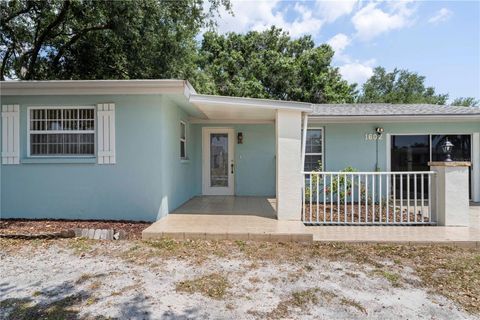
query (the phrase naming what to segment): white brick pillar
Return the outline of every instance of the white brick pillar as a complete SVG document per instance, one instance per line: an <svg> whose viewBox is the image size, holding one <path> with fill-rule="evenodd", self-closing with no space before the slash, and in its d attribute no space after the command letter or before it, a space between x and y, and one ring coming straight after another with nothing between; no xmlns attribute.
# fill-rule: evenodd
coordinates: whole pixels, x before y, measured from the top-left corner
<svg viewBox="0 0 480 320"><path fill-rule="evenodd" d="M441 226L469 226L469 170L470 162L453 162L430 162L429 165L432 171L436 171L436 177L434 181L434 186L432 186L432 194L434 198L433 210L436 217L437 224Z"/></svg>
<svg viewBox="0 0 480 320"><path fill-rule="evenodd" d="M301 132L302 112L289 110L277 110L276 115L276 187L277 209L277 216L278 220L301 220L301 203L302 199L301 194L302 179L301 172Z"/></svg>

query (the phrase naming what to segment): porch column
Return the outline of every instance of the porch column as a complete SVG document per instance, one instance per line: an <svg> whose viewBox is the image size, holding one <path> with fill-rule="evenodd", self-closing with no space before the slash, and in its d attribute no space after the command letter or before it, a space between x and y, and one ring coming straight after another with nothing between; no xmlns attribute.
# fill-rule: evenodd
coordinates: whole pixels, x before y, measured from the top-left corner
<svg viewBox="0 0 480 320"><path fill-rule="evenodd" d="M290 110L276 110L276 186L277 210L277 218L280 220L300 220L301 216L301 189L302 185L301 166L301 122L302 112Z"/></svg>
<svg viewBox="0 0 480 320"><path fill-rule="evenodd" d="M432 190L433 200L433 212L436 216L437 224L441 226L469 226L469 170L470 162L453 162L429 162L430 169L436 172L436 176Z"/></svg>

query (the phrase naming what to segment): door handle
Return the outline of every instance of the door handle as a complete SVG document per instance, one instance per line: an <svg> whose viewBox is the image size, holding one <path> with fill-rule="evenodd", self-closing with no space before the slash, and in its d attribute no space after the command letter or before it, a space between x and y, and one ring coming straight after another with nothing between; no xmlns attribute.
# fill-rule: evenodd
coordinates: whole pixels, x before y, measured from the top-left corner
<svg viewBox="0 0 480 320"><path fill-rule="evenodd" d="M231 163L231 174L235 173L234 172L234 165L235 164Z"/></svg>

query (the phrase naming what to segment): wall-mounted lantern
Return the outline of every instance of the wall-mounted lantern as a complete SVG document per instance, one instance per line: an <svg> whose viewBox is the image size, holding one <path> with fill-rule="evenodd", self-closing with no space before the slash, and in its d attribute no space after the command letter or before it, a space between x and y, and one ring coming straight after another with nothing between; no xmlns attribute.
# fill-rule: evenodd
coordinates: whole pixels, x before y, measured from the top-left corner
<svg viewBox="0 0 480 320"><path fill-rule="evenodd" d="M378 128L375 128L375 132L380 135L384 132L384 128L380 127L376 127Z"/></svg>
<svg viewBox="0 0 480 320"><path fill-rule="evenodd" d="M454 145L446 138L446 139L443 145L442 146L442 150L445 155L445 162L450 162L452 161L451 157L451 153L453 149Z"/></svg>
<svg viewBox="0 0 480 320"><path fill-rule="evenodd" d="M243 134L242 132L238 132L237 135L237 143L239 144L243 144Z"/></svg>

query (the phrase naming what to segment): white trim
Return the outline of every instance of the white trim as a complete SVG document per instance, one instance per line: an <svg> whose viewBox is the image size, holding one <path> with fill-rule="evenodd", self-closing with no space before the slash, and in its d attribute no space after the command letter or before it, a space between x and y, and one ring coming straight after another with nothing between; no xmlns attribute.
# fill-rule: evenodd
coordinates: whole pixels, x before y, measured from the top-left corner
<svg viewBox="0 0 480 320"><path fill-rule="evenodd" d="M304 171L306 155L306 139L308 127L308 115L306 114L304 114L303 120L303 124L302 143L301 162L301 169L302 173Z"/></svg>
<svg viewBox="0 0 480 320"><path fill-rule="evenodd" d="M290 110L302 111L307 112L313 112L312 104L308 103L277 100L252 98L234 97L207 95L191 94L189 99L189 103L196 104L227 105L231 106L246 107L252 107L279 110L283 109Z"/></svg>
<svg viewBox="0 0 480 320"><path fill-rule="evenodd" d="M478 122L480 119L480 114L471 114L457 115L454 114L450 115L402 115L380 116L352 116L348 115L342 116L326 116L310 115L310 123L320 123L324 124L335 123L368 123L381 121L385 123L408 122L422 122L420 123L429 122Z"/></svg>
<svg viewBox="0 0 480 320"><path fill-rule="evenodd" d="M228 133L228 161L231 166L232 163L235 167L235 140L234 138L235 132L233 128L218 128L204 127L202 130L202 195L234 195L235 191L235 173L231 173L230 167L228 171L228 187L210 187L210 140L209 138L211 133Z"/></svg>
<svg viewBox="0 0 480 320"><path fill-rule="evenodd" d="M386 134L386 171L389 172L391 171L391 135L393 134L387 133Z"/></svg>
<svg viewBox="0 0 480 320"><path fill-rule="evenodd" d="M96 135L97 119L95 110L95 106L89 105L81 106L75 105L77 106L31 106L27 107L27 158L90 158L95 156L97 144L96 141ZM54 109L94 109L94 129L92 130L30 130L31 123L30 114L30 110L51 110ZM77 155L73 154L37 155L31 155L31 147L30 142L31 138L31 134L76 134L74 133L89 134L94 134L94 154L81 154Z"/></svg>
<svg viewBox="0 0 480 320"><path fill-rule="evenodd" d="M323 170L326 168L325 161L325 135L324 137L325 132L324 127L307 127L307 131L310 130L320 130L321 132L321 152L319 153L311 153L306 152L306 132L304 132L305 136L304 144L305 154L303 158L302 173L304 170L304 165L306 156L320 156L321 158L322 167L321 170Z"/></svg>
<svg viewBox="0 0 480 320"><path fill-rule="evenodd" d="M243 120L231 119L224 120L218 119L205 119L193 118L189 118L189 122L193 124L273 124L276 122L273 120L259 120L247 119Z"/></svg>
<svg viewBox="0 0 480 320"><path fill-rule="evenodd" d="M2 95L8 96L11 95L18 95L22 96L29 95L87 95L110 94L184 94L187 98L195 92L190 84L184 80L53 80L51 81L1 81Z"/></svg>
<svg viewBox="0 0 480 320"><path fill-rule="evenodd" d="M182 124L183 124L184 132L183 131L184 138L182 138L182 131L180 134L180 159L181 161L185 161L188 160L187 145L187 124L185 121L181 120L180 123L180 129L182 128ZM181 142L185 143L184 144L184 155L182 158L181 153Z"/></svg>

